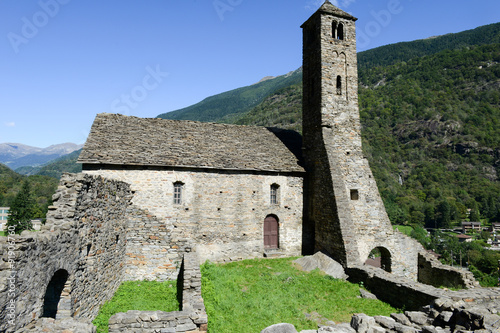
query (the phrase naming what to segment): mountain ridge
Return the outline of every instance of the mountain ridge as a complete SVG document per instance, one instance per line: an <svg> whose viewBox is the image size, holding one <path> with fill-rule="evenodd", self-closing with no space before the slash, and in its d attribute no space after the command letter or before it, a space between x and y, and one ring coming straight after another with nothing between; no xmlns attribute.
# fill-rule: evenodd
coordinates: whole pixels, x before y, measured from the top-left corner
<svg viewBox="0 0 500 333"><path fill-rule="evenodd" d="M65 155L69 154L83 147L82 145L71 143L64 143L52 145L42 148L32 146L18 143L0 143L0 162L14 170L21 167L28 166L33 166L31 167L39 166Z"/></svg>

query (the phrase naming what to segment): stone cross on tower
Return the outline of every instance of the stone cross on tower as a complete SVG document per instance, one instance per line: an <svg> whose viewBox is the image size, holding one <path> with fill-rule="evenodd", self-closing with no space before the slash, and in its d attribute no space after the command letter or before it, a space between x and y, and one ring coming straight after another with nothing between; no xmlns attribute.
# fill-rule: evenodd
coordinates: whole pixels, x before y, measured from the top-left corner
<svg viewBox="0 0 500 333"><path fill-rule="evenodd" d="M305 227L314 233L314 250L324 252L345 266L362 264L373 249L378 249L382 254L382 265L385 270L416 277L418 252L421 248L409 239L393 231L368 163L362 152L361 129L358 104L358 86L355 17L343 11L326 1L302 26L303 30L303 147L308 177L305 192Z"/></svg>

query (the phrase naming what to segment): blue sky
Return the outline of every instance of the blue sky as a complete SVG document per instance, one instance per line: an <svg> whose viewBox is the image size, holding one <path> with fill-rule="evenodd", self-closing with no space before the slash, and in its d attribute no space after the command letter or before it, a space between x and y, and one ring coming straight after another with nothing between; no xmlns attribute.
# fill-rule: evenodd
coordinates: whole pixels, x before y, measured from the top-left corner
<svg viewBox="0 0 500 333"><path fill-rule="evenodd" d="M284 74L301 66L301 24L322 4L321 0L34 0L0 0L0 143L13 142L42 147L65 142L84 143L96 113L108 112L154 118L159 114L191 105L209 96L257 82L263 77ZM334 4L357 17L358 51L388 44L466 30L500 21L500 1L496 0L331 0Z"/></svg>

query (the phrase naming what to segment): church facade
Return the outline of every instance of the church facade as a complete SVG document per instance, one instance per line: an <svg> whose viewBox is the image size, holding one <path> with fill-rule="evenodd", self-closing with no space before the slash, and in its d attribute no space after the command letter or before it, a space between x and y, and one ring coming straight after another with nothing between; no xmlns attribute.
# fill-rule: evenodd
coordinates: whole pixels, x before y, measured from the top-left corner
<svg viewBox="0 0 500 333"><path fill-rule="evenodd" d="M83 164L83 172L129 183L134 193L133 204L157 217L157 222L144 225L131 224L127 243L128 249L130 278L158 278L167 259L173 266L178 259L178 251L169 259L166 249L176 247L197 252L202 261L227 261L266 256L293 256L302 254L303 187L305 172L299 157L301 142L300 135L294 132L268 128L158 119L147 119L111 114L99 114L95 120L91 132L79 159ZM139 267L133 263L142 262L144 267Z"/></svg>
<svg viewBox="0 0 500 333"><path fill-rule="evenodd" d="M156 278L164 265L150 264L160 257L165 248L178 247L199 253L201 260L225 261L266 256L291 256L322 251L346 266L363 264L372 250L377 249L382 255L382 266L388 271L416 278L418 253L424 249L415 241L393 230L361 146L361 127L359 117L355 17L326 2L303 25L303 137L289 131L258 127L130 117L116 114L98 114L79 159L83 166L83 172L130 183L134 194L133 203L158 218L158 225L130 226L134 232L129 233L130 278ZM134 267L140 262L149 269ZM177 258L171 258L172 266Z"/></svg>

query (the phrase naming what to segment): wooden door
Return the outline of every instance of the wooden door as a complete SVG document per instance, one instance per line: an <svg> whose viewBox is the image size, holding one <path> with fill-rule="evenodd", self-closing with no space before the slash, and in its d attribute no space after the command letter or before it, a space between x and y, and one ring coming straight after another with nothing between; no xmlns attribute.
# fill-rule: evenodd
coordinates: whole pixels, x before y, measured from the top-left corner
<svg viewBox="0 0 500 333"><path fill-rule="evenodd" d="M279 246L279 227L277 219L271 216L269 216L265 218L264 225L264 248L269 249L277 249Z"/></svg>

